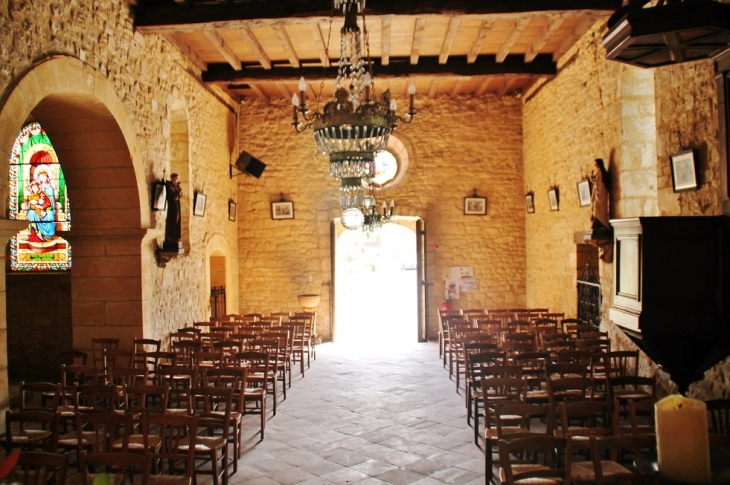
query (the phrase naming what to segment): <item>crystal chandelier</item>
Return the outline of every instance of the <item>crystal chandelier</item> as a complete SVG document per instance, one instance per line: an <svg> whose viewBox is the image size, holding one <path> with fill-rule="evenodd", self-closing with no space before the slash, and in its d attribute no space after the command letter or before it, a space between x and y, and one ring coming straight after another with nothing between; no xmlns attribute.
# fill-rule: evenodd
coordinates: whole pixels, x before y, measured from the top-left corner
<svg viewBox="0 0 730 485"><path fill-rule="evenodd" d="M357 15L365 6L365 0L334 0L334 8L342 7L345 17L344 25L341 30L341 47L336 84L335 98L324 105L323 111L312 111L307 107L305 96L307 84L303 77L299 83L299 94L292 95L293 113L293 125L297 133L313 128L317 151L329 158L329 175L341 181L340 204L343 210L343 222L346 218L349 225L361 224L364 219L363 209L365 201L363 180L368 180L375 175L375 154L386 147L390 135L397 127L399 122L410 123L416 114L414 106L415 84L411 81L408 88L410 100L408 113L404 116L397 115L397 103L388 90L382 93L379 99L375 93L364 16L363 20L366 50L363 55L361 30L357 22Z"/></svg>
<svg viewBox="0 0 730 485"><path fill-rule="evenodd" d="M362 229L364 233L369 236L378 229L385 223L390 222L393 215L395 204L394 200L391 200L389 209L385 201L382 204L382 213L378 212L377 201L373 195L364 196L364 198L362 211L364 215L364 219L362 223Z"/></svg>

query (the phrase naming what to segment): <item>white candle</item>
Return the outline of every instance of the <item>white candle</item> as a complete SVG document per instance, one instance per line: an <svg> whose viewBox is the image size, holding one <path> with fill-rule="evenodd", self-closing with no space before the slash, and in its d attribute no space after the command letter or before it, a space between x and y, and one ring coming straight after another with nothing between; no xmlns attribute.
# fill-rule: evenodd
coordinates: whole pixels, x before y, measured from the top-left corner
<svg viewBox="0 0 730 485"><path fill-rule="evenodd" d="M706 404L702 401L686 398L680 395L670 395L655 404L655 415L659 472L663 478L691 483L708 483L711 478L708 430Z"/></svg>

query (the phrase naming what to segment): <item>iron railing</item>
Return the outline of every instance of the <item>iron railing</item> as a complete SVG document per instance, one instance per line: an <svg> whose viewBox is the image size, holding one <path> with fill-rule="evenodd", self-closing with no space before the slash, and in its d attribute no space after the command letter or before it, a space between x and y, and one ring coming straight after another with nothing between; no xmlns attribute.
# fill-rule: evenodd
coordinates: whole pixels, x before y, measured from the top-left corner
<svg viewBox="0 0 730 485"><path fill-rule="evenodd" d="M591 267L589 262L581 272L578 278L577 286L578 306L578 319L587 323L590 323L597 328L600 324L601 320L601 289L600 280Z"/></svg>
<svg viewBox="0 0 730 485"><path fill-rule="evenodd" d="M210 303L211 305L211 318L223 317L226 313L226 297L225 286L218 287L211 287Z"/></svg>

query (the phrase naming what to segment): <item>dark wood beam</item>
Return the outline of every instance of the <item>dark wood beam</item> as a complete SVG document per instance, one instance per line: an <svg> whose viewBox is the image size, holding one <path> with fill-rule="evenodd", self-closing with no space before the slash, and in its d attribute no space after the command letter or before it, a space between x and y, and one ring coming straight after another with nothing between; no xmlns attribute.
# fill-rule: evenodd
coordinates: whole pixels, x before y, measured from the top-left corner
<svg viewBox="0 0 730 485"><path fill-rule="evenodd" d="M531 63L525 63L523 55L508 55L502 63L497 63L494 55L479 56L473 63L467 63L465 56L450 56L446 64L440 64L437 56L420 57L418 64L412 65L409 58L397 58L391 57L388 66L383 66L376 58L373 71L378 79L413 77L465 77L514 74L554 75L558 71L549 54L540 54ZM233 83L295 81L303 76L309 81L335 79L338 68L304 67L297 69L275 66L267 70L256 67L244 67L239 71L233 70L229 64L209 64L206 72L202 73L203 81L208 82L235 82Z"/></svg>
<svg viewBox="0 0 730 485"><path fill-rule="evenodd" d="M341 12L333 12L332 0L285 0L245 2L195 3L181 5L172 0L148 0L130 6L134 16L134 26L144 33L165 33L169 30L185 31L194 26L198 29L239 28L243 23L259 20L303 19L317 17L341 16ZM448 15L452 16L467 15L501 15L530 12L591 11L599 15L612 13L622 5L622 0L506 0L484 0L478 1L460 0L445 2L441 0L368 0L365 14L371 16L396 15Z"/></svg>

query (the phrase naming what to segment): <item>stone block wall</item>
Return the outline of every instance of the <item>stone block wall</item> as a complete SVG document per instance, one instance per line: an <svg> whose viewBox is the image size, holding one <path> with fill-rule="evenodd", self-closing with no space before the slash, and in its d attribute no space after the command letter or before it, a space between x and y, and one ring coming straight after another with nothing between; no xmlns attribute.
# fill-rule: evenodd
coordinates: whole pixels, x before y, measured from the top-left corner
<svg viewBox="0 0 730 485"><path fill-rule="evenodd" d="M429 287L429 334L435 338L438 324L437 311L443 299L442 269L449 266L473 266L480 285L478 293L462 293L462 299L453 303L462 308L520 306L525 304L524 265L524 209L522 169L522 110L520 100L490 96L428 99L417 95L416 102L419 113L412 124L399 127L395 134L404 144L409 154L409 167L401 183L385 190L381 199L395 199L397 214L424 218L427 235L427 280L434 285ZM240 287L240 305L242 312L258 310L298 310L296 295L304 293L320 293L323 297L318 309L318 328L324 339L330 338L331 255L330 224L340 213L338 195L339 183L327 175L327 160L314 154L314 141L310 131L296 136L290 125L290 106L287 100L273 100L270 105L249 100L241 109L240 147L268 164L260 179L242 175L238 180ZM487 216L464 216L463 198L472 195L475 188L488 199ZM270 202L280 200L281 192L285 199L294 202L295 220L270 220Z"/></svg>
<svg viewBox="0 0 730 485"><path fill-rule="evenodd" d="M229 242L221 245L235 272L239 266L235 223L228 221L228 200L235 196L236 184L228 178L228 165L235 147L236 103L221 92L202 84L197 68L164 38L134 33L128 3L122 0L91 2L81 0L45 2L0 2L0 174L7 173L7 159L18 131L41 101L51 96L60 101L86 96L101 106L103 118L111 114L124 138L124 146L116 158L133 170L135 191L125 191L120 202L136 211L137 218L115 217L113 208L100 207L97 215L115 223L117 233L125 235L121 245L114 242L113 237L94 247L114 256L130 255L128 244L133 244L135 257L123 271L132 270L137 280L131 287L117 281L118 294L132 291L137 302L133 311L123 305L106 305L104 312L94 312L94 318L103 318L107 329L121 329L118 324L125 322L132 331L122 330L128 347L133 335L165 339L171 330L209 317L208 242L218 237ZM180 179L188 189L182 205L187 221L189 252L160 269L153 254L164 233L165 213L150 211L150 183L170 174L172 158L177 169L184 166ZM0 413L7 402L6 348L3 330L0 352ZM191 217L194 191L208 195L205 217ZM74 288L72 283L72 306L81 304L96 287ZM6 179L0 175L0 199L6 200ZM90 169L96 161L92 157L76 167L80 170ZM83 258L83 248L92 246L80 243L74 247L74 255ZM73 341L80 346L90 335L79 333ZM79 186L79 203L89 200ZM73 211L74 187L68 186ZM237 295L237 276L230 290ZM0 328L5 328L4 303ZM237 311L238 298L229 309Z"/></svg>
<svg viewBox="0 0 730 485"><path fill-rule="evenodd" d="M718 186L719 160L717 133L717 92L712 61L693 62L649 70L642 70L605 59L605 51L600 45L606 24L599 21L559 62L559 73L555 78L526 96L524 108L525 186L544 198L544 204L536 203L536 214L528 216L526 225L527 243L527 306L545 305L571 315L576 313L575 300L575 260L579 253L573 234L590 230L590 207L578 208L575 184L591 171L594 157L606 160L613 186L610 201L610 218L686 215L720 215L721 210ZM689 148L695 149L698 156L698 175L701 186L697 192L673 193L670 155ZM693 386L691 393L704 399L730 396L730 362L724 362L707 372L705 380ZM613 264L599 263L603 298L603 327L611 333L615 349L635 348L628 338L605 317L611 302L613 283ZM560 188L560 211L550 213L545 193L553 183ZM644 356L640 364L640 373L647 375L658 372L657 366ZM663 393L677 389L663 372L659 372L659 383Z"/></svg>

